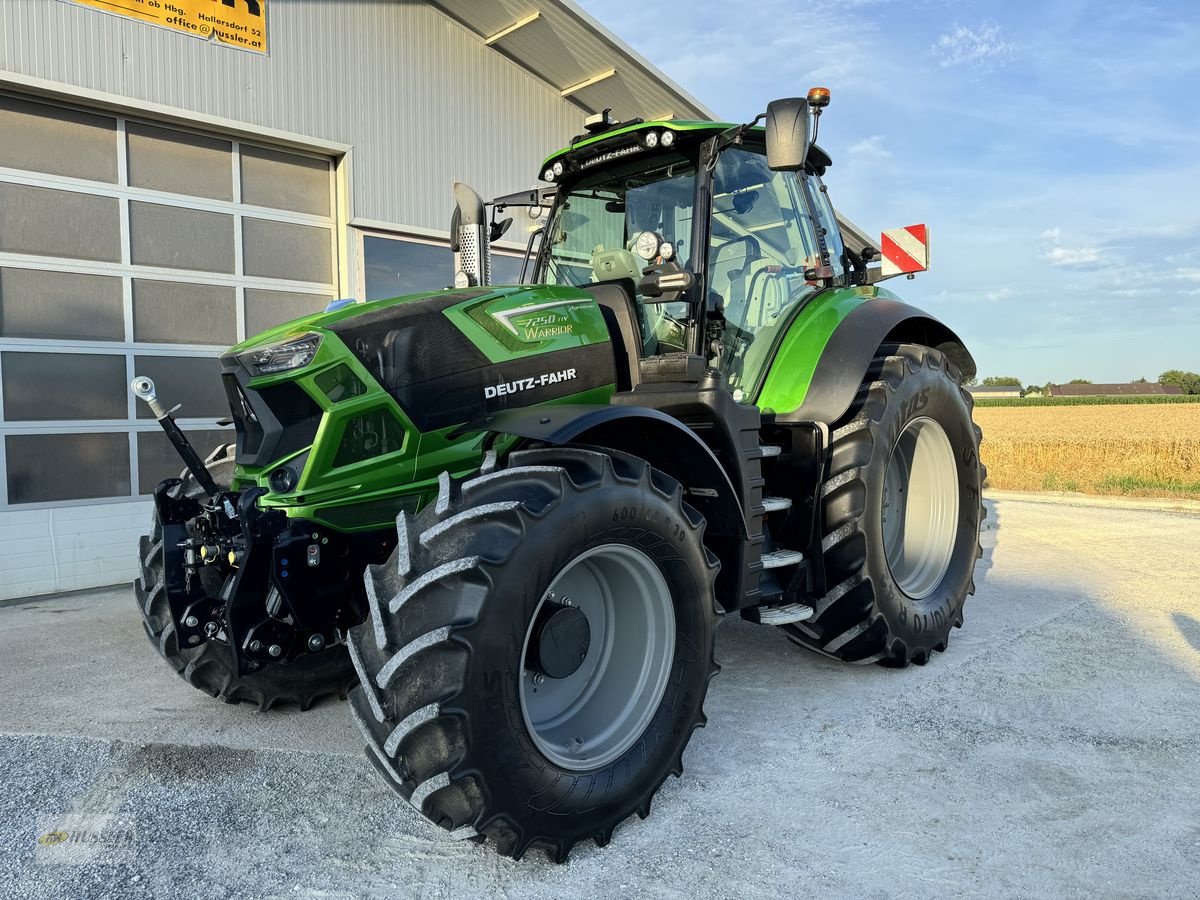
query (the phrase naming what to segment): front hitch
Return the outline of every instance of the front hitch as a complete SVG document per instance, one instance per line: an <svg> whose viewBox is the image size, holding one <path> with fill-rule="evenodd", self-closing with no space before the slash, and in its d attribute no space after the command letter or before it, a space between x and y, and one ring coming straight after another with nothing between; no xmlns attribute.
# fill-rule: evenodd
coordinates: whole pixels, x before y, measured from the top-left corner
<svg viewBox="0 0 1200 900"><path fill-rule="evenodd" d="M221 491L197 453L171 415L178 407L168 411L157 398L153 380L144 376L135 376L130 387L136 396L147 404L170 441L181 457L187 469L209 497L214 497Z"/></svg>

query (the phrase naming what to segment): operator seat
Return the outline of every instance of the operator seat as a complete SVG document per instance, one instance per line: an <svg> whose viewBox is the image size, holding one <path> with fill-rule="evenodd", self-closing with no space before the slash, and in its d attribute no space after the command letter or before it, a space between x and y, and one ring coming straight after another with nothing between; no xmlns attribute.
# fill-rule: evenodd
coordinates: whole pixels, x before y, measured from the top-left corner
<svg viewBox="0 0 1200 900"><path fill-rule="evenodd" d="M640 382L640 364L642 341L639 310L634 299L636 289L632 279L626 278L592 283L580 287L594 295L609 332L613 349L618 391L629 391Z"/></svg>

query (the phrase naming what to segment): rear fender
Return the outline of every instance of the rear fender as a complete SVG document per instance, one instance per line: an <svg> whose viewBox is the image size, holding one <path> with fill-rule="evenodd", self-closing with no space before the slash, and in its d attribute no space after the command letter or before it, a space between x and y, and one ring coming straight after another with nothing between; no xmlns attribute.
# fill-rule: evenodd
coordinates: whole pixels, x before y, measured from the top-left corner
<svg viewBox="0 0 1200 900"><path fill-rule="evenodd" d="M746 539L748 532L738 495L718 459L696 434L671 416L657 410L635 406L548 405L499 412L489 417L482 427L489 432L510 435L553 446L579 444L621 451L640 458L679 481L683 485L686 502L705 516L708 534Z"/></svg>
<svg viewBox="0 0 1200 900"><path fill-rule="evenodd" d="M933 316L895 299L890 293L874 287L852 289L859 302L848 292L823 308L818 321L805 320L807 310L800 313L781 344L757 401L763 411L775 412L777 422L822 422L830 425L840 420L850 407L881 345L892 343L914 343L940 350L966 378L976 374L976 364L959 336Z"/></svg>

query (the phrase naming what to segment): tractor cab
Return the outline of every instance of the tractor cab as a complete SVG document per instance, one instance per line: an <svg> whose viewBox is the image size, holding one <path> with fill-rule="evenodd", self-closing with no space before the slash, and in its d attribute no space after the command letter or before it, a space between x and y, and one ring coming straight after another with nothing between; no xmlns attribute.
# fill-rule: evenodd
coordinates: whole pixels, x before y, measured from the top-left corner
<svg viewBox="0 0 1200 900"><path fill-rule="evenodd" d="M752 401L760 390L777 342L799 311L822 290L874 281L879 270L867 268L874 247L847 247L821 177L832 161L811 139L829 92L816 88L806 99L773 103L765 126L673 121L614 122L608 111L587 121L588 131L545 160L539 175L550 187L496 201L494 209L526 203L550 204L545 223L530 237L531 282L573 286L591 292L605 311L618 355L619 389L630 389L657 372L685 373L715 367L736 399ZM798 126L802 141L784 147L783 114L788 114L788 139Z"/></svg>

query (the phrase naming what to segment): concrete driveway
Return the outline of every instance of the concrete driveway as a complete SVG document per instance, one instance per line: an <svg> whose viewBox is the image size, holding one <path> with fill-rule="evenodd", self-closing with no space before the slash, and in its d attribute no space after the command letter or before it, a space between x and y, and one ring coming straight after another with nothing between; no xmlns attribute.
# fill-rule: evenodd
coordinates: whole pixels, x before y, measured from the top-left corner
<svg viewBox="0 0 1200 900"><path fill-rule="evenodd" d="M725 667L706 703L710 721L685 754L685 776L664 785L649 819L627 821L606 850L580 844L563 867L534 854L517 864L477 845L447 842L385 787L369 766L343 703L301 713L226 706L201 695L169 672L145 641L127 588L0 607L0 897L678 897L1105 896L1199 896L1200 881L1200 513L993 498L976 595L948 651L923 669L849 668L798 650L769 628L728 620L719 631L718 657Z"/></svg>

